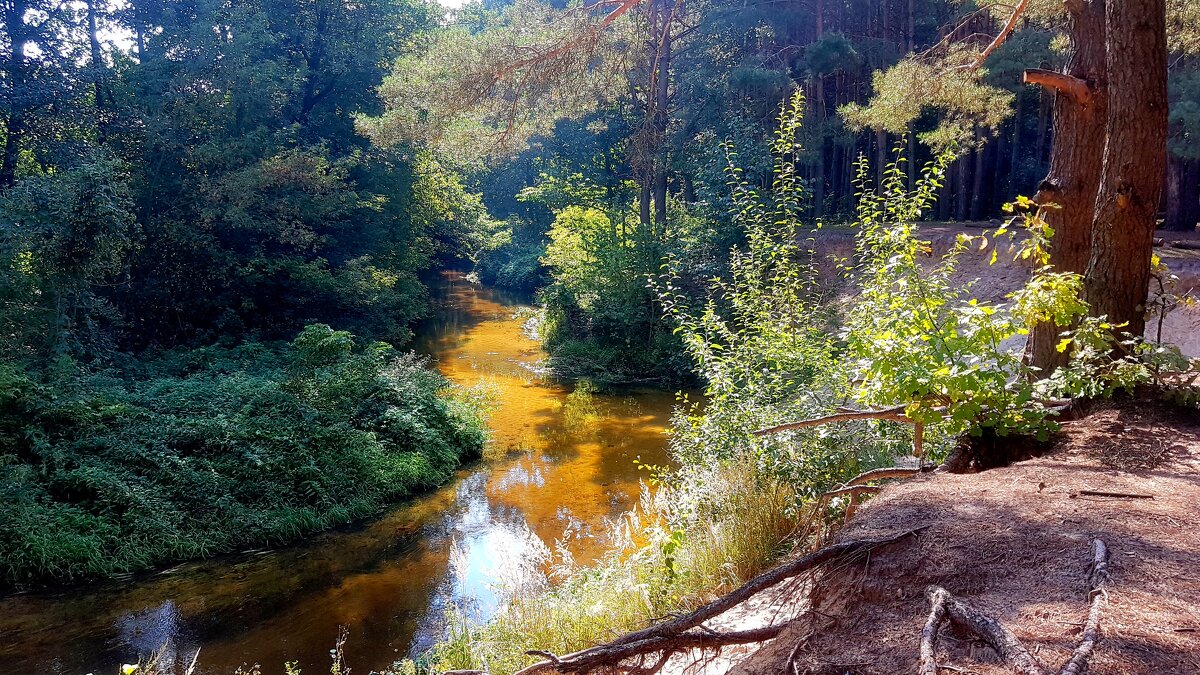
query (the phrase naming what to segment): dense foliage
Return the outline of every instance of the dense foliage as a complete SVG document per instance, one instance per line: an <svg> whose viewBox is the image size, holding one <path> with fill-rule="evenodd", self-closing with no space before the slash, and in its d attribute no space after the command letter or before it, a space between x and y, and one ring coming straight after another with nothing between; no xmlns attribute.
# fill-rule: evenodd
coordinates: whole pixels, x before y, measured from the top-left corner
<svg viewBox="0 0 1200 675"><path fill-rule="evenodd" d="M219 337L285 338L314 320L330 323L362 335L402 343L409 337L409 324L424 312L424 291L416 275L443 253L448 260L487 217L478 199L428 153L406 146L381 151L354 130L354 117L378 109L375 87L382 82L389 62L414 47L434 25L441 11L418 0L381 0L352 5L264 0L232 7L220 2L138 1L124 8L88 3L84 10L38 14L36 4L17 0L19 18L0 35L7 71L1 116L8 125L0 218L0 253L6 261L22 259L21 266L1 265L6 297L3 322L23 324L14 344L12 332L3 334L5 350L47 346L16 343L36 332L54 348L87 359L104 357L107 350L204 343Z"/></svg>
<svg viewBox="0 0 1200 675"><path fill-rule="evenodd" d="M907 188L914 188L922 164L952 152L923 220L980 220L1003 216L1003 205L1015 194L1033 194L1048 171L1054 95L1023 83L1027 68L1059 69L1065 61L1062 10L1038 1L1008 40L983 56L988 37L1001 31L1010 7L1002 3L965 4L950 0L793 3L755 2L734 7L704 0L691 0L677 7L661 0L618 1L590 13L577 7L522 0L467 5L421 47L399 60L382 89L383 110L360 118L361 127L382 146L418 141L474 175L490 209L504 220L473 254L481 280L531 288L563 275L542 253L559 211L568 206L601 209L610 222L624 225L641 240L609 238L592 246L612 253L576 260L575 269L589 267L611 287L623 287L598 316L559 282L547 289L546 341L564 371L611 373L610 379L628 379L613 351L626 341L639 373L672 348L652 301L635 280L656 274L657 262L614 265L613 255L640 259L686 252L696 263L688 287L724 271L724 253L741 235L726 217L731 198L724 188L722 141L736 142L747 184L770 188L771 158L761 150L771 132L774 112L795 87L806 92L804 148L796 157L797 174L807 187L804 213L834 222L854 219L858 205L858 158L872 157L872 183L883 184L888 155L897 142L905 142ZM1188 3L1171 2L1169 12L1172 59L1172 180L1166 217L1168 227L1190 229L1200 218L1200 165L1191 117L1196 21ZM582 198L538 210L513 200L548 183L594 186L604 203ZM706 246L672 249L682 230L694 231L706 229ZM681 370L679 362L655 369L655 377L673 377Z"/></svg>
<svg viewBox="0 0 1200 675"><path fill-rule="evenodd" d="M266 0L247 3L159 0L55 6L38 0L13 0L0 23L0 144L0 526L0 584L66 580L118 573L243 546L277 543L376 511L385 503L446 480L460 459L478 454L482 434L478 419L425 364L372 341L403 345L427 306L419 273L465 254L489 220L480 199L428 152L412 146L378 149L355 130L355 116L378 110L376 91L391 61L414 48L442 16L438 6L417 0L379 0L346 4ZM371 345L359 349L347 330Z"/></svg>
<svg viewBox="0 0 1200 675"><path fill-rule="evenodd" d="M485 432L471 401L442 396L447 383L416 357L397 353L381 342L357 347L349 334L314 324L288 344L262 344L170 351L121 371L87 372L70 357L62 357L40 374L9 364L0 368L0 584L71 580L141 570L169 561L289 541L307 533L375 513L387 503L444 482L463 458L479 456Z"/></svg>

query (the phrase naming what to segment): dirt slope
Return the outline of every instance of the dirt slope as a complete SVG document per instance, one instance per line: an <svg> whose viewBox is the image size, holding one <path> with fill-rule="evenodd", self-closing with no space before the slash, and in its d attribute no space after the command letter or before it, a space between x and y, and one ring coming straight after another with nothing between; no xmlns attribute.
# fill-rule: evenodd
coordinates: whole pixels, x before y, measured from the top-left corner
<svg viewBox="0 0 1200 675"><path fill-rule="evenodd" d="M782 636L734 666L732 672L744 675L783 672L789 655L799 642L798 672L836 675L916 673L920 632L929 610L924 593L929 585L940 585L1002 621L1055 673L1077 643L1087 613L1086 584L1093 536L1105 540L1111 552L1111 580L1101 622L1102 640L1092 660L1091 674L1200 674L1200 416L1128 404L1095 413L1082 421L1069 423L1050 455L970 476L939 474L895 483L861 509L838 538L860 538L928 526L919 536L876 551L867 560L827 574L813 593L811 611ZM1008 674L988 648L943 629L940 659L944 673ZM1152 495L1150 499L1096 497L1079 494L1088 490Z"/></svg>

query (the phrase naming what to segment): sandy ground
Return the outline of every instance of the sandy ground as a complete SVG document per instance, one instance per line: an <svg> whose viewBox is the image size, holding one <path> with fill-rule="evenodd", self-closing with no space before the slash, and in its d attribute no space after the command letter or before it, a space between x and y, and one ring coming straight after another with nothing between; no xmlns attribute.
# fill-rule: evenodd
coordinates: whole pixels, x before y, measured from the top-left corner
<svg viewBox="0 0 1200 675"><path fill-rule="evenodd" d="M1111 551L1111 579L1101 621L1102 638L1088 672L1111 675L1200 673L1200 416L1151 406L1128 404L1101 410L1080 421L1068 423L1048 454L1000 469L965 475L937 474L896 482L865 505L835 539L876 537L922 527L920 535L874 551L866 559L829 572L813 586L781 586L766 592L742 615L721 617L716 627L729 629L800 617L780 637L756 651L745 647L693 666L688 673L753 675L785 672L789 656L797 649L796 672L827 675L916 673L920 632L929 610L924 591L938 584L1002 621L1055 673L1077 644L1087 612L1087 578L1093 537L1102 539ZM944 627L939 661L944 673L1009 674L988 647ZM1080 494L1089 490L1150 495L1147 499L1097 497Z"/></svg>

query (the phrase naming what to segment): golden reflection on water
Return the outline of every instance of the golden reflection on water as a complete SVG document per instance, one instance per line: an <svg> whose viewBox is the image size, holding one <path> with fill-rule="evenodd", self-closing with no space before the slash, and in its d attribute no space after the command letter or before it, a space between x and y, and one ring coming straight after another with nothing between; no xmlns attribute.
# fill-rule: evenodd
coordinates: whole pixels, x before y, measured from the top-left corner
<svg viewBox="0 0 1200 675"><path fill-rule="evenodd" d="M112 675L120 665L171 640L175 662L185 665L200 645L200 673L228 673L243 663L262 663L264 675L281 674L284 661L296 661L309 673L328 672L328 654L341 624L349 627L348 665L363 674L428 647L443 633L445 609L457 605L473 616L487 616L498 606L493 582L535 566L545 548L561 540L578 561L590 559L603 549L604 520L632 507L640 492L635 458L658 465L665 461L665 431L675 396L669 392L647 391L588 395L539 376L540 345L524 334L514 299L466 282L459 273L446 272L433 292L442 299L440 311L418 331L417 349L431 355L450 380L466 386L484 385L495 398L489 421L494 437L486 462L462 470L454 482L355 529L317 535L300 545L193 563L131 581L84 588L22 594L0 599L0 672Z"/></svg>

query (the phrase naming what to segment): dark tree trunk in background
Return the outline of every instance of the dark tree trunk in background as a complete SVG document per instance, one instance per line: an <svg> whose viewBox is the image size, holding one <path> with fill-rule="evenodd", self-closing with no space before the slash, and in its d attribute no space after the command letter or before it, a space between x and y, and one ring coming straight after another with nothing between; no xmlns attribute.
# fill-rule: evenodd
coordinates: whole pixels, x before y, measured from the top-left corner
<svg viewBox="0 0 1200 675"><path fill-rule="evenodd" d="M816 158L812 173L814 214L818 217L823 216L825 193L825 154L826 140L824 131L825 107L825 91L823 73L813 73L812 78L811 98L809 102L815 127L818 131L814 151ZM815 40L820 40L824 33L824 0L817 0L815 6Z"/></svg>
<svg viewBox="0 0 1200 675"><path fill-rule="evenodd" d="M654 134L659 147L654 158L654 177L653 194L655 226L659 232L665 231L667 212L667 188L668 184L666 135L669 119L668 113L669 99L670 72L672 56L672 45L671 24L673 17L671 11L663 11L661 19L662 24L660 37L657 70Z"/></svg>
<svg viewBox="0 0 1200 675"><path fill-rule="evenodd" d="M4 16L10 40L8 53L3 56L8 83L10 100L6 102L5 137L2 158L0 162L0 190L9 187L15 182L16 170L20 146L25 130L25 121L26 109L24 103L27 76L25 58L23 48L28 39L28 28L25 23L26 3L22 0L10 0Z"/></svg>
<svg viewBox="0 0 1200 675"><path fill-rule="evenodd" d="M907 130L907 150L906 155L908 163L908 186L910 190L915 188L921 170L917 160L917 152L915 123L909 122ZM906 43L907 53L912 54L916 50L915 27L915 0L907 0L906 17L907 21L906 30Z"/></svg>
<svg viewBox="0 0 1200 675"><path fill-rule="evenodd" d="M1136 336L1143 335L1153 235L1164 182L1168 112L1165 0L1110 0L1107 6L1107 58L1109 95L1102 179L1096 201L1091 256L1085 280L1085 294L1094 315L1106 315L1111 322L1129 324L1124 330Z"/></svg>
<svg viewBox="0 0 1200 675"><path fill-rule="evenodd" d="M1005 165L1009 163L1008 148L1008 134L1006 129L1001 128L996 135L991 170L992 182L991 186L992 198L990 203L989 213L995 213L998 209L999 205L1010 200L1008 184L1011 178L1005 169ZM1019 100L1017 106L1019 110Z"/></svg>
<svg viewBox="0 0 1200 675"><path fill-rule="evenodd" d="M1053 101L1056 97L1055 93L1039 90L1038 101L1038 121L1037 125L1038 133L1036 141L1036 154L1035 161L1040 164L1046 159L1045 146L1046 148L1047 133L1049 126L1047 123L1047 109L1056 107ZM1047 101L1048 95L1051 101L1048 105Z"/></svg>
<svg viewBox="0 0 1200 675"><path fill-rule="evenodd" d="M886 130L878 129L875 135L875 149L876 153L875 162L875 181L877 189L882 189L882 186L886 172L886 167L888 156L888 135Z"/></svg>
<svg viewBox="0 0 1200 675"><path fill-rule="evenodd" d="M653 236L654 230L665 227L667 207L667 159L666 130L669 119L670 89L669 74L672 56L671 26L674 19L674 10L670 4L659 0L653 0L649 5L649 19L650 33L646 67L647 83L643 126L633 141L632 162L639 187L639 219L646 232Z"/></svg>
<svg viewBox="0 0 1200 675"><path fill-rule="evenodd" d="M297 123L303 126L308 124L310 115L316 105L331 92L328 86L322 87L320 81L323 60L325 55L325 37L328 29L329 11L324 3L318 5L313 37L313 46L303 54L307 65L307 72L300 106L296 118Z"/></svg>
<svg viewBox="0 0 1200 675"><path fill-rule="evenodd" d="M938 220L943 221L947 221L951 219L953 195L954 195L954 168L952 163L947 169L937 203Z"/></svg>
<svg viewBox="0 0 1200 675"><path fill-rule="evenodd" d="M1194 231L1200 219L1200 160L1189 160L1171 156L1168 160L1166 191L1166 208L1164 229L1176 231Z"/></svg>
<svg viewBox="0 0 1200 675"><path fill-rule="evenodd" d="M1068 29L1073 45L1063 74L1048 79L1036 78L1033 73L1027 73L1027 81L1059 88L1054 98L1054 142L1051 149L1049 173L1040 185L1036 198L1039 203L1057 205L1061 208L1045 209L1045 216L1055 231L1049 260L1057 271L1084 274L1087 270L1091 253L1093 215L1102 171L1108 98L1105 44L1105 0L1086 0L1070 4ZM1067 355L1057 350L1061 332L1067 328L1047 323L1034 326L1028 338L1025 357L1028 364L1041 368L1046 375L1066 361ZM1082 85L1083 89L1071 88L1071 84Z"/></svg>
<svg viewBox="0 0 1200 675"><path fill-rule="evenodd" d="M105 144L107 137L108 117L107 106L108 91L107 84L107 73L103 59L99 33L97 0L86 0L86 14L88 27L90 70L93 86L94 105L96 110L97 117L96 121L97 139L100 144Z"/></svg>
<svg viewBox="0 0 1200 675"><path fill-rule="evenodd" d="M1005 198L1009 199L1016 196L1016 192L1018 188L1018 169L1020 165L1021 137L1023 119L1023 108L1019 95L1016 102L1010 153L1010 163L1007 188Z"/></svg>
<svg viewBox="0 0 1200 675"><path fill-rule="evenodd" d="M970 157L965 155L954 162L954 184L955 206L954 217L956 221L964 221L967 217L967 205L968 187L967 183L968 165L968 158Z"/></svg>
<svg viewBox="0 0 1200 675"><path fill-rule="evenodd" d="M983 187L984 163L986 147L982 135L976 130L976 140L979 144L973 152L973 161L971 199L969 213L971 220L976 221L980 220L982 216L984 203Z"/></svg>

